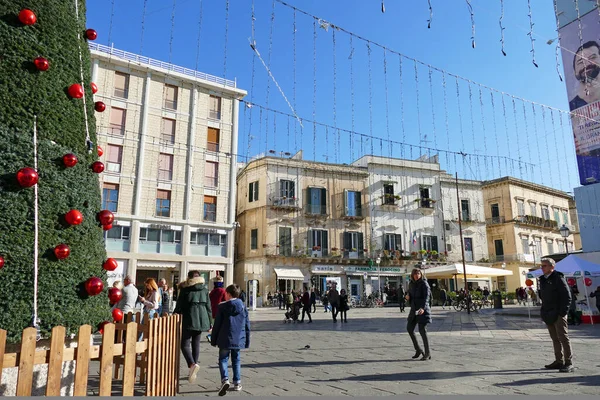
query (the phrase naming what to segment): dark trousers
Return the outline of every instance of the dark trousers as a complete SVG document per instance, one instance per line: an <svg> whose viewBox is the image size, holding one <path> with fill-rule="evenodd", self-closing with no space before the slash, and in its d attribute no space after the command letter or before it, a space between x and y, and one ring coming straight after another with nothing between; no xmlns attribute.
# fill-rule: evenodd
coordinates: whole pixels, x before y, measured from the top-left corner
<svg viewBox="0 0 600 400"><path fill-rule="evenodd" d="M337 317L339 310L339 305L336 303L331 303L330 306L331 306L331 310L333 321L337 321Z"/></svg>
<svg viewBox="0 0 600 400"><path fill-rule="evenodd" d="M313 308L313 313L316 313L316 302L317 301L311 303L311 304Z"/></svg>
<svg viewBox="0 0 600 400"><path fill-rule="evenodd" d="M342 321L347 322L347 311L345 310L341 311L340 312L340 317Z"/></svg>
<svg viewBox="0 0 600 400"><path fill-rule="evenodd" d="M400 311L403 312L404 312L405 308L405 305L406 303L403 297L401 300L399 300Z"/></svg>
<svg viewBox="0 0 600 400"><path fill-rule="evenodd" d="M555 356L555 360L567 363L572 363L572 350L569 337L568 335L567 316L557 318L557 321L552 324L547 324L547 327L552 340Z"/></svg>
<svg viewBox="0 0 600 400"><path fill-rule="evenodd" d="M283 300L279 300L278 298L278 306L280 310L283 308Z"/></svg>
<svg viewBox="0 0 600 400"><path fill-rule="evenodd" d="M181 348L182 352L187 363L189 368L194 364L198 364L200 353L201 331L195 331L183 329L182 335Z"/></svg>
<svg viewBox="0 0 600 400"><path fill-rule="evenodd" d="M286 304L286 311L289 311L292 306L291 304Z"/></svg>
<svg viewBox="0 0 600 400"><path fill-rule="evenodd" d="M310 322L312 322L311 313L311 306L309 305L307 306L303 306L302 315L301 321L304 321L305 314L307 314Z"/></svg>
<svg viewBox="0 0 600 400"><path fill-rule="evenodd" d="M408 320L407 326L407 330L412 341L414 347L416 351L422 351L418 343L414 332L417 325L417 318L413 318ZM422 338L424 346L424 351L426 355L430 354L429 344L427 334L427 324L418 323L419 328L419 332Z"/></svg>

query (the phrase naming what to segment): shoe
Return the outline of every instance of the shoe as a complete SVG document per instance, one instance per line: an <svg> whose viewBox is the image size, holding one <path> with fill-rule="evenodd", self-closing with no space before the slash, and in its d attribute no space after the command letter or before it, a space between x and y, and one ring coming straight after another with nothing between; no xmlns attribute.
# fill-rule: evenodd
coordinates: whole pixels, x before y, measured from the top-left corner
<svg viewBox="0 0 600 400"><path fill-rule="evenodd" d="M412 359L416 359L422 355L423 354L424 354L422 350L417 350L416 354L413 357L412 355Z"/></svg>
<svg viewBox="0 0 600 400"><path fill-rule="evenodd" d="M313 322L311 319L308 323L309 323L309 324Z"/></svg>
<svg viewBox="0 0 600 400"><path fill-rule="evenodd" d="M553 363L543 366L547 369L559 369L559 370L565 366L563 362L561 361L554 361Z"/></svg>
<svg viewBox="0 0 600 400"><path fill-rule="evenodd" d="M240 391L242 390L242 386L241 383L237 383L239 384L233 384L229 389L229 391Z"/></svg>
<svg viewBox="0 0 600 400"><path fill-rule="evenodd" d="M422 358L421 357L420 361L424 361L429 360L431 359L431 355L429 354L424 354Z"/></svg>
<svg viewBox="0 0 600 400"><path fill-rule="evenodd" d="M225 396L230 386L230 384L228 380L227 380L223 382L221 387L218 393L219 396Z"/></svg>
<svg viewBox="0 0 600 400"><path fill-rule="evenodd" d="M573 363L567 362L569 363L565 363L563 367L558 370L561 372L566 373L570 372L574 372L574 368L572 364Z"/></svg>
<svg viewBox="0 0 600 400"><path fill-rule="evenodd" d="M346 318L344 321L346 324L348 322Z"/></svg>
<svg viewBox="0 0 600 400"><path fill-rule="evenodd" d="M198 364L194 364L190 369L189 373L188 382L192 385L195 381L200 368Z"/></svg>

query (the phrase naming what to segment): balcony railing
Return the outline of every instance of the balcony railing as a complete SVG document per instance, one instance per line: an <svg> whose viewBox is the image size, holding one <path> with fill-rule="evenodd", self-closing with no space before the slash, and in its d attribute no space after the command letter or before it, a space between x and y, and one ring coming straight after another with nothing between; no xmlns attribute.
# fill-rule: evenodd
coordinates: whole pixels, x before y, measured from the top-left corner
<svg viewBox="0 0 600 400"><path fill-rule="evenodd" d="M327 215L326 205L305 204L305 212L306 214L315 215Z"/></svg>
<svg viewBox="0 0 600 400"><path fill-rule="evenodd" d="M419 198L414 201L418 204L418 208L425 209L433 209L436 201L432 199L426 198Z"/></svg>
<svg viewBox="0 0 600 400"><path fill-rule="evenodd" d="M297 208L298 206L298 201L299 200L294 197L278 197L280 198L275 198L272 203L273 208L274 207L283 208Z"/></svg>
<svg viewBox="0 0 600 400"><path fill-rule="evenodd" d="M501 216L496 217L488 218L486 220L486 224L488 225L492 225L501 224L505 223L505 217Z"/></svg>
<svg viewBox="0 0 600 400"><path fill-rule="evenodd" d="M533 263L534 261L533 254L527 254L519 253L517 254L495 255L489 255L489 262L493 263L502 262L509 262L513 261L529 263ZM536 254L536 262L540 262L540 255Z"/></svg>
<svg viewBox="0 0 600 400"><path fill-rule="evenodd" d="M519 216L514 221L520 224L539 227L551 229L557 229L558 225L557 221L535 216L527 215Z"/></svg>
<svg viewBox="0 0 600 400"><path fill-rule="evenodd" d="M360 207L346 207L344 213L344 218L351 219L361 219L364 217L362 212L362 208Z"/></svg>

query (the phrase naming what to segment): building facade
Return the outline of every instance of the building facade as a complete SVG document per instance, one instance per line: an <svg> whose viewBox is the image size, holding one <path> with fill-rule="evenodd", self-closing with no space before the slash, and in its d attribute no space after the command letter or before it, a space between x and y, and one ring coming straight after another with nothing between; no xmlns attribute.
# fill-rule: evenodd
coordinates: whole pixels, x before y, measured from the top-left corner
<svg viewBox="0 0 600 400"><path fill-rule="evenodd" d="M172 287L184 278L189 270L200 270L206 279L220 273L228 283L233 283L233 255L236 187L235 180L237 165L232 157L237 151L238 113L239 101L246 93L230 81L100 45L90 44L92 59L92 80L99 86L93 100L105 102L106 110L96 115L98 144L104 152L100 158L106 169L100 174L103 208L115 213L115 224L105 235L108 255L118 261L120 267L109 275L109 281L121 280L124 274L132 275L139 287L147 277L165 278Z"/></svg>
<svg viewBox="0 0 600 400"><path fill-rule="evenodd" d="M367 169L343 165L329 164L302 160L302 152L290 158L260 157L243 166L237 176L238 193L237 208L237 220L239 227L237 231L235 281L248 283L247 290L251 291L251 282L255 281L257 294L264 298L269 293L315 287L323 292L335 282L338 289L345 288L356 295L373 286L374 279L361 278L368 269L369 243L369 220L367 216Z"/></svg>
<svg viewBox="0 0 600 400"><path fill-rule="evenodd" d="M506 268L512 270L514 275L503 278L497 278L497 286L501 289L512 291L519 287L525 286L526 273L540 264L541 257L552 254L570 252L581 247L576 211L573 207L573 198L565 192L511 177L505 177L483 182L483 195L490 261L496 267ZM569 227L571 234L565 241L558 230L563 224Z"/></svg>

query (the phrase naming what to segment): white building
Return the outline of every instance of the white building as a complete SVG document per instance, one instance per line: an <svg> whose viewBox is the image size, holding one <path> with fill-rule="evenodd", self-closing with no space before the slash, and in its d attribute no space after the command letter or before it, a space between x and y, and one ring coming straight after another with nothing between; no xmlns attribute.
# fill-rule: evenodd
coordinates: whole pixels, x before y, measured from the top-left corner
<svg viewBox="0 0 600 400"><path fill-rule="evenodd" d="M236 163L231 156L237 152L239 100L247 93L237 87L235 82L100 45L90 44L92 59L92 79L100 89L93 99L106 103L106 111L96 114L98 141L104 152L100 158L106 167L101 176L103 208L115 212L115 225L106 235L106 245L109 256L118 260L119 269L110 275L110 281L121 280L125 273L134 276L138 287L147 277L164 278L173 286L184 278L189 270L201 270L206 279L218 273L224 275L226 284L233 283L233 257L236 187Z"/></svg>

